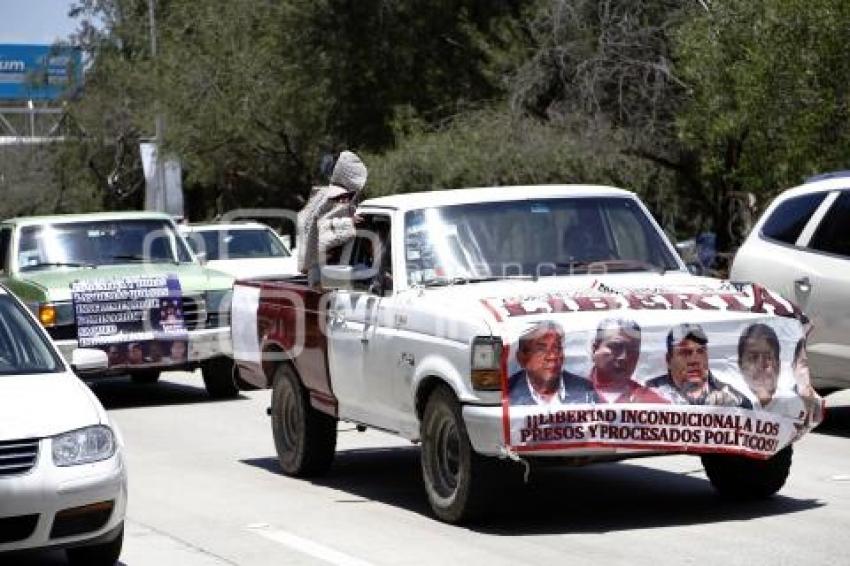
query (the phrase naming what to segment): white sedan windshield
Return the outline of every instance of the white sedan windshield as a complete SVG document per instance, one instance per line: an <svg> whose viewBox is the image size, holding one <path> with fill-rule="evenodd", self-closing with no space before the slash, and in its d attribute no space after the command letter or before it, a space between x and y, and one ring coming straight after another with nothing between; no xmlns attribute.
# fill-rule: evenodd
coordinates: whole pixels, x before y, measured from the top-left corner
<svg viewBox="0 0 850 566"><path fill-rule="evenodd" d="M221 230L204 230L187 233L187 239L196 253L205 252L207 260L214 260L289 257L289 253L283 244L271 230L263 229L223 229Z"/></svg>

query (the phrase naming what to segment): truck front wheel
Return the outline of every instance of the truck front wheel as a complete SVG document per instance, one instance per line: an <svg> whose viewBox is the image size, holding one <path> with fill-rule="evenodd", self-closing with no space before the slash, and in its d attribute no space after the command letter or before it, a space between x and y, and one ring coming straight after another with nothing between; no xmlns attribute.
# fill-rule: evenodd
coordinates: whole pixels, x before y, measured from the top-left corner
<svg viewBox="0 0 850 566"><path fill-rule="evenodd" d="M789 474L792 461L793 450L791 444L766 460L758 460L740 456L734 456L710 454L703 455L701 459L707 475L713 486L721 495L736 499L762 499L772 496L782 488Z"/></svg>
<svg viewBox="0 0 850 566"><path fill-rule="evenodd" d="M336 419L315 409L310 405L309 394L289 365L283 364L276 371L273 384L271 414L272 429L277 455L284 473L292 476L307 477L321 475L329 469L334 457L337 437L337 423Z"/></svg>
<svg viewBox="0 0 850 566"><path fill-rule="evenodd" d="M233 360L226 356L219 356L203 362L201 367L203 379L207 391L210 396L217 399L224 399L235 398L239 392L234 379L234 364Z"/></svg>
<svg viewBox="0 0 850 566"><path fill-rule="evenodd" d="M485 507L486 498L490 491L488 487L495 474L487 474L488 460L475 452L470 443L461 412L461 407L454 395L447 387L439 387L432 393L427 402L421 424L421 463L424 483L432 510L439 519L451 523L459 523L475 518Z"/></svg>

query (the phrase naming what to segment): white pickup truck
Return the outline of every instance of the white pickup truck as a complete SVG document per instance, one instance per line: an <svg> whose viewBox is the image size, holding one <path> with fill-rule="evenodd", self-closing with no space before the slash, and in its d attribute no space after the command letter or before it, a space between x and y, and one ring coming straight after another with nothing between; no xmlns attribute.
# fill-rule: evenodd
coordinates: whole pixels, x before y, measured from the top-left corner
<svg viewBox="0 0 850 566"><path fill-rule="evenodd" d="M272 390L272 431L283 472L302 477L328 471L335 451L338 419L388 431L422 444L422 470L429 501L438 518L452 523L467 520L482 510L505 459L531 464L546 457L581 464L659 453L700 454L712 485L727 496L766 497L782 488L791 466L791 443L821 420L822 402L809 385L805 356L805 316L781 296L755 285L692 277L640 200L628 191L600 186L527 186L467 189L367 199L357 210L365 218L357 236L343 250L341 264L322 267L322 290L308 288L304 279L241 281L234 286L232 321L233 354L243 381Z"/></svg>

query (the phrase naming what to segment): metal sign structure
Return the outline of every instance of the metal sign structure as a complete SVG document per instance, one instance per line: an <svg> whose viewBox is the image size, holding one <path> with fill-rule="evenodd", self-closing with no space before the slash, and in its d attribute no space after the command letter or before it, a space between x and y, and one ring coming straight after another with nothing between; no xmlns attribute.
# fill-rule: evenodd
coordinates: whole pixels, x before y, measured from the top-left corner
<svg viewBox="0 0 850 566"><path fill-rule="evenodd" d="M0 44L0 100L9 101L55 101L60 99L70 87L80 83L82 77L81 52L79 48L44 45L20 45Z"/></svg>
<svg viewBox="0 0 850 566"><path fill-rule="evenodd" d="M62 140L65 120L65 111L62 99L70 89L82 82L81 52L79 48L44 45L22 45L0 44L0 145L30 145Z"/></svg>

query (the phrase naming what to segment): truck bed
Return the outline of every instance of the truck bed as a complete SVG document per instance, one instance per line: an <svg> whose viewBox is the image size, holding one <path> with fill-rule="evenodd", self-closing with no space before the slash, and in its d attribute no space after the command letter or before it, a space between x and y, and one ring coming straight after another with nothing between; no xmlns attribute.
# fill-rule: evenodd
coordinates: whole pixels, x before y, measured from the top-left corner
<svg viewBox="0 0 850 566"><path fill-rule="evenodd" d="M328 293L309 287L305 275L280 280L256 279L238 281L234 284L233 325L234 340L256 340L256 350L260 358L242 355L234 349L234 356L241 379L256 387L271 388L278 364L291 363L309 392L312 405L323 412L337 416L337 404L330 382L328 368L327 338L323 330L327 322Z"/></svg>

